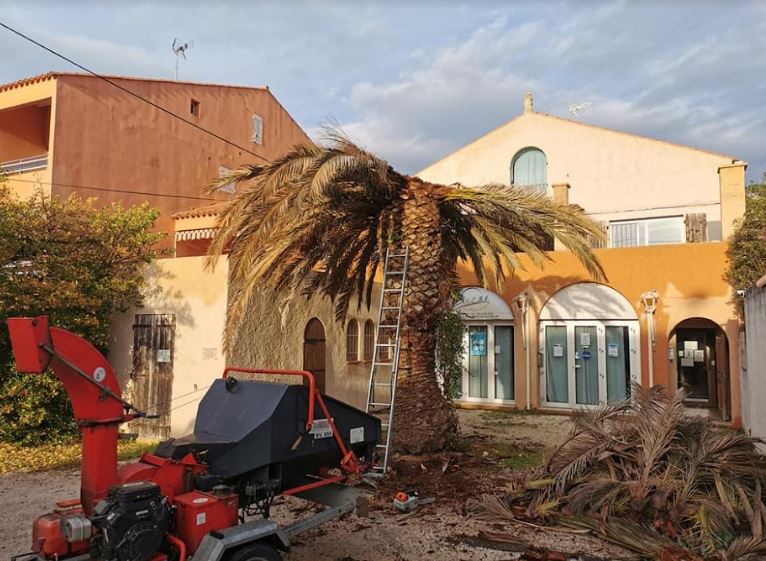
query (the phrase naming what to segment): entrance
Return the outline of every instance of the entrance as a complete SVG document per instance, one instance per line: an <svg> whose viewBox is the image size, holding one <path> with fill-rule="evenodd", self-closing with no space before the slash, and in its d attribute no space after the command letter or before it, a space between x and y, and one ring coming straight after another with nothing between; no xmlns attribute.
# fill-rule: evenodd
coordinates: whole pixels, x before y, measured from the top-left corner
<svg viewBox="0 0 766 561"><path fill-rule="evenodd" d="M484 401L511 402L515 401L514 376L513 325L488 324L468 326L468 337L467 352L464 361L463 387L464 389L462 399L466 401L479 400Z"/></svg>
<svg viewBox="0 0 766 561"><path fill-rule="evenodd" d="M550 297L540 312L540 336L541 400L544 407L572 409L620 401L630 396L631 383L640 381L639 326L637 314L628 300L613 288L596 283L577 283L563 288Z"/></svg>
<svg viewBox="0 0 766 561"><path fill-rule="evenodd" d="M686 404L692 406L718 408L723 419L728 420L730 416L729 401L728 350L726 338L721 328L707 319L688 319L677 326L671 338L671 345L675 337L675 356L677 379L677 387L686 391Z"/></svg>
<svg viewBox="0 0 766 561"><path fill-rule="evenodd" d="M543 402L545 406L570 408L616 402L629 397L631 381L638 379L639 372L637 346L638 321L599 320L571 321L541 321L541 340L544 391Z"/></svg>
<svg viewBox="0 0 766 561"><path fill-rule="evenodd" d="M321 393L325 393L326 371L325 348L325 333L324 328L320 320L316 318L312 318L307 324L304 333L303 362L303 369L311 372L314 376L317 388Z"/></svg>

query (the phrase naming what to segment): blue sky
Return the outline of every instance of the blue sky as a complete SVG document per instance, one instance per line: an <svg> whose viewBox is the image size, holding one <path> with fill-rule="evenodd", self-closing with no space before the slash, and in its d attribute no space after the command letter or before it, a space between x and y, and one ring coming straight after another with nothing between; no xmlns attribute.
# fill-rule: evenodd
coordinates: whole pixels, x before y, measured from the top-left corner
<svg viewBox="0 0 766 561"><path fill-rule="evenodd" d="M534 91L536 110L567 117L570 104L591 102L577 118L582 121L726 153L749 161L748 178L758 180L766 169L766 2L657 1L438 2L434 0L392 1L166 2L49 2L0 0L0 19L98 72L172 78L175 59L170 47L174 37L195 41L187 61L182 61L180 79L248 85L268 85L296 119L311 134L327 122L338 122L348 134L404 171L414 172L520 113L524 91ZM0 83L52 70L73 70L69 65L0 28Z"/></svg>

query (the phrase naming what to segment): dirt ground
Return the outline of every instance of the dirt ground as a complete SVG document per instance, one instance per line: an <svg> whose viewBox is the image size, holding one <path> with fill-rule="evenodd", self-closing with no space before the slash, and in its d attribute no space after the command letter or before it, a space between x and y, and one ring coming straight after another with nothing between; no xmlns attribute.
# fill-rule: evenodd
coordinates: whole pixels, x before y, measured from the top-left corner
<svg viewBox="0 0 766 561"><path fill-rule="evenodd" d="M561 439L568 428L567 417L461 410L460 415L463 437L448 451L425 457L394 457L392 464L394 473L373 489L368 516L349 515L343 519L328 523L295 539L293 550L284 556L286 561L314 561L321 558L335 561L468 560L487 560L536 559L529 545L565 553L564 559L628 559L630 554L594 537L517 522L490 522L479 520L465 514L466 501L486 493L499 492L524 469L539 464L543 449ZM0 503L5 506L6 515L0 518L0 560L29 550L33 517L53 509L55 501L78 496L79 474L75 469L26 474L0 475ZM272 516L284 524L309 515L315 508L297 498L277 499ZM391 505L394 493L399 490L416 491L424 498L435 497L435 502L409 514L399 513ZM497 542L495 535L509 536L510 543Z"/></svg>

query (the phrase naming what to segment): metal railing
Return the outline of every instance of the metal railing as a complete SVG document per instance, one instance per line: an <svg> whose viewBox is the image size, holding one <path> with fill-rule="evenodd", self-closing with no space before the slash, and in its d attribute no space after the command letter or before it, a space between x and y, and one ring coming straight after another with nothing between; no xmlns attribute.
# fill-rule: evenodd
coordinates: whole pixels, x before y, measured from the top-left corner
<svg viewBox="0 0 766 561"><path fill-rule="evenodd" d="M2 162L0 162L0 173L8 174L21 173L46 168L48 165L48 153L44 154Z"/></svg>

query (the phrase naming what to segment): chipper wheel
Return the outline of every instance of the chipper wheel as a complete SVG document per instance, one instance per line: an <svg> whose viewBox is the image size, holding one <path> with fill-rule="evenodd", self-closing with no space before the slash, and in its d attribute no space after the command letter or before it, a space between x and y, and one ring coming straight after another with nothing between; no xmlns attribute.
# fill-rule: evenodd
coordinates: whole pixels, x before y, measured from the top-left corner
<svg viewBox="0 0 766 561"><path fill-rule="evenodd" d="M282 561L282 557L276 549L267 543L259 542L244 545L227 554L224 561Z"/></svg>

